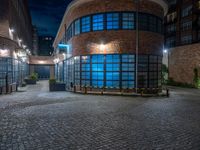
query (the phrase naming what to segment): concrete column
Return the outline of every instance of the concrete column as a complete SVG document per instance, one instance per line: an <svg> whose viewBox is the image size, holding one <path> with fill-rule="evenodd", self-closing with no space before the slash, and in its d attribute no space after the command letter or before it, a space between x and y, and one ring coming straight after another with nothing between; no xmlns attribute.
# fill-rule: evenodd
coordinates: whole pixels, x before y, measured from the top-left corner
<svg viewBox="0 0 200 150"><path fill-rule="evenodd" d="M55 67L56 66L52 65L50 67L50 79L54 79L55 77Z"/></svg>

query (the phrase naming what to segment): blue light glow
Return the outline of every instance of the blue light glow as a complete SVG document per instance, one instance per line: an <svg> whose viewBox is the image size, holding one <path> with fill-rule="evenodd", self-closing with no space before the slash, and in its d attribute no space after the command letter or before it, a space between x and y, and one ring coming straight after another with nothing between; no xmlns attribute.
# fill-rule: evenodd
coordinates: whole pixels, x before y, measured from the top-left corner
<svg viewBox="0 0 200 150"><path fill-rule="evenodd" d="M65 44L58 44L58 47L62 49L64 48L69 49L69 45Z"/></svg>

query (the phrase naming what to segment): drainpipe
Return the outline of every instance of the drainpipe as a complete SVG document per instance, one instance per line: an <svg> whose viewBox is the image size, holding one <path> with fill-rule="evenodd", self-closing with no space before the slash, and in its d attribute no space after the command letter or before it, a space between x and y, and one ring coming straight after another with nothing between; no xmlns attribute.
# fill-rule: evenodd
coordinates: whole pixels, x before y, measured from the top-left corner
<svg viewBox="0 0 200 150"><path fill-rule="evenodd" d="M135 0L136 6L136 71L135 69L136 73L136 78L135 76L136 83L135 81L136 85L136 93L138 93L138 58L139 44L139 0Z"/></svg>

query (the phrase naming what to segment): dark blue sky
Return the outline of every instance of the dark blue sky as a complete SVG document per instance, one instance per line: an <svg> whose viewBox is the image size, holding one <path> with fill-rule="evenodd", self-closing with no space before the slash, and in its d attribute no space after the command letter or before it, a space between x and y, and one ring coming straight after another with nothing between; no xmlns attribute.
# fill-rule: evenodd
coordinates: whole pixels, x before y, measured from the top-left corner
<svg viewBox="0 0 200 150"><path fill-rule="evenodd" d="M67 5L73 0L28 0L32 18L32 24L37 26L38 28L39 35L47 35L56 36L59 26L62 20L62 18L67 7Z"/></svg>

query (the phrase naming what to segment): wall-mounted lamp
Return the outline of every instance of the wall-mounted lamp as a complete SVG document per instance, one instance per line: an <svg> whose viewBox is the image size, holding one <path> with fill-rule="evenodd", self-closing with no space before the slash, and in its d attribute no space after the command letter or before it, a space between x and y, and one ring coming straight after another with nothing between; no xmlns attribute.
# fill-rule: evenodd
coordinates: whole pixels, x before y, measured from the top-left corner
<svg viewBox="0 0 200 150"><path fill-rule="evenodd" d="M57 64L59 62L59 58L55 58L57 59L54 59L54 63Z"/></svg>
<svg viewBox="0 0 200 150"><path fill-rule="evenodd" d="M26 45L22 45L22 46L24 50L27 46Z"/></svg>
<svg viewBox="0 0 200 150"><path fill-rule="evenodd" d="M14 33L16 31L12 28L8 30L10 30L10 32Z"/></svg>
<svg viewBox="0 0 200 150"><path fill-rule="evenodd" d="M99 48L101 51L105 50L106 46L107 45L101 44L99 47Z"/></svg>
<svg viewBox="0 0 200 150"><path fill-rule="evenodd" d="M168 53L168 51L169 50L165 49L164 48L163 53Z"/></svg>

